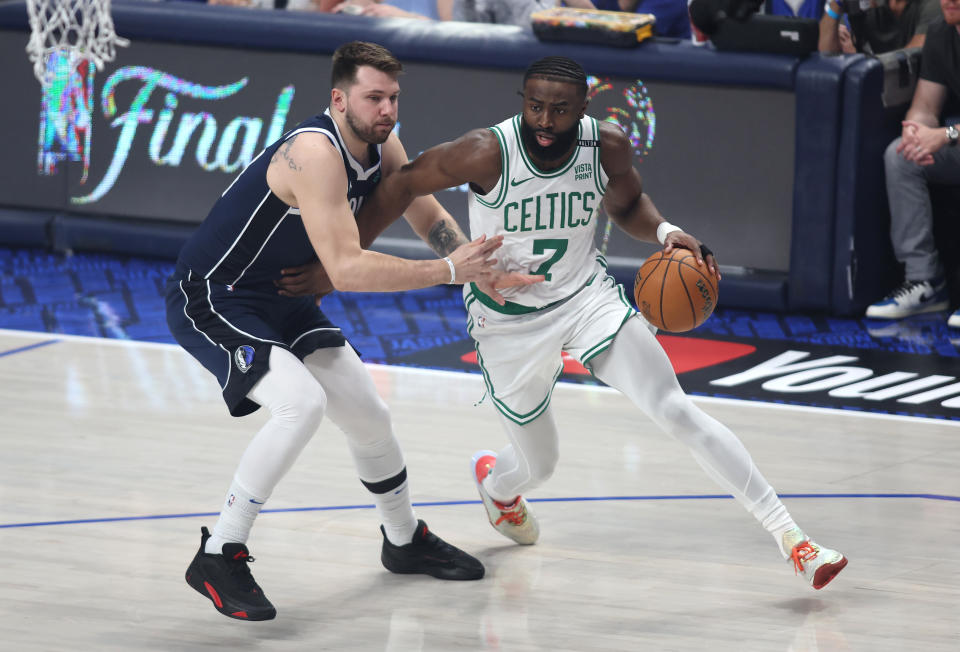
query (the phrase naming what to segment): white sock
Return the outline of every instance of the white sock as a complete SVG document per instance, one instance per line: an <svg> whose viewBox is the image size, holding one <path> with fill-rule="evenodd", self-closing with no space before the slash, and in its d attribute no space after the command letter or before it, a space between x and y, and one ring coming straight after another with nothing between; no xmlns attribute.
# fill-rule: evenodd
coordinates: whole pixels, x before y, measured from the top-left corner
<svg viewBox="0 0 960 652"><path fill-rule="evenodd" d="M267 498L253 495L245 490L234 477L226 497L223 507L218 520L214 527L212 535L205 544L205 552L209 554L221 554L223 543L246 543L252 526Z"/></svg>
<svg viewBox="0 0 960 652"><path fill-rule="evenodd" d="M789 513L773 489L771 487L764 497L754 505L750 511L761 524L774 538L785 559L789 556L789 551L783 550L783 534L789 530L797 527Z"/></svg>
<svg viewBox="0 0 960 652"><path fill-rule="evenodd" d="M411 543L414 534L417 528L417 519L411 504L408 481L404 480L400 487L382 494L372 494L379 514L383 522L384 530L388 539L393 545L400 546Z"/></svg>
<svg viewBox="0 0 960 652"><path fill-rule="evenodd" d="M507 499L500 498L499 495L495 494L493 488L492 475L488 475L481 483L484 489L491 498L498 503L506 507L513 506L519 496L515 495Z"/></svg>

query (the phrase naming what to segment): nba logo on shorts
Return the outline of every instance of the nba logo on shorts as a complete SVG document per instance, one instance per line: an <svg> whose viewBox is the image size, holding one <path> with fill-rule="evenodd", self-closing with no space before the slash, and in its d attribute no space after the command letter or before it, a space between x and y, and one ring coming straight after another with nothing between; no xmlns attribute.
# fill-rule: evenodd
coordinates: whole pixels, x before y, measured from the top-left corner
<svg viewBox="0 0 960 652"><path fill-rule="evenodd" d="M235 503L236 498L234 494L230 494L230 495L227 502L227 506L230 507Z"/></svg>
<svg viewBox="0 0 960 652"><path fill-rule="evenodd" d="M482 315L478 317L477 321L477 325L481 328L485 327L485 323L486 321L485 316Z"/></svg>
<svg viewBox="0 0 960 652"><path fill-rule="evenodd" d="M234 355L235 363L239 371L245 374L252 366L254 358L254 348L249 345L242 345L237 348Z"/></svg>

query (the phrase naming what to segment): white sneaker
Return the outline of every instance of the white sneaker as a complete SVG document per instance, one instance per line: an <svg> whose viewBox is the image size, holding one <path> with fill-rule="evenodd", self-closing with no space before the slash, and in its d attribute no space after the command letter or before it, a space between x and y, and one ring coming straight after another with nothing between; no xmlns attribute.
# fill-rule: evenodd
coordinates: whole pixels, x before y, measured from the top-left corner
<svg viewBox="0 0 960 652"><path fill-rule="evenodd" d="M472 474L491 524L498 532L520 544L527 545L535 543L539 536L539 526L536 518L530 510L526 501L519 495L511 505L505 505L493 499L484 488L482 482L492 472L496 462L496 453L488 450L482 450L474 454L471 465Z"/></svg>
<svg viewBox="0 0 960 652"><path fill-rule="evenodd" d="M848 561L842 554L837 551L821 547L809 538L798 528L794 528L784 533L781 545L783 551L788 555L787 560L793 564L795 573L800 575L811 584L814 589L820 589L825 586L847 565Z"/></svg>
<svg viewBox="0 0 960 652"><path fill-rule="evenodd" d="M897 319L917 314L946 310L949 304L946 283L942 278L929 281L905 281L882 300L871 305L867 308L865 316L869 318L892 319Z"/></svg>
<svg viewBox="0 0 960 652"><path fill-rule="evenodd" d="M960 309L958 309L949 316L947 323L949 327L956 328L960 329Z"/></svg>

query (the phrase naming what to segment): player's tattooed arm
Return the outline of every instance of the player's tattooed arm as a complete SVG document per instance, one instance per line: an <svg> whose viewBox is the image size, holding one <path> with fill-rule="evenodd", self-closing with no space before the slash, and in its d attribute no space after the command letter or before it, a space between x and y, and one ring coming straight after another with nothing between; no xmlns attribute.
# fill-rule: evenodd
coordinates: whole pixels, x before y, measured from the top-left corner
<svg viewBox="0 0 960 652"><path fill-rule="evenodd" d="M447 256L459 246L468 242L467 238L456 223L448 219L442 219L435 224L430 230L428 236L428 243L433 250L441 257Z"/></svg>
<svg viewBox="0 0 960 652"><path fill-rule="evenodd" d="M283 163L290 169L296 172L301 172L301 167L295 161L292 155L291 149L299 134L293 136L283 143L277 150L271 159L271 163Z"/></svg>

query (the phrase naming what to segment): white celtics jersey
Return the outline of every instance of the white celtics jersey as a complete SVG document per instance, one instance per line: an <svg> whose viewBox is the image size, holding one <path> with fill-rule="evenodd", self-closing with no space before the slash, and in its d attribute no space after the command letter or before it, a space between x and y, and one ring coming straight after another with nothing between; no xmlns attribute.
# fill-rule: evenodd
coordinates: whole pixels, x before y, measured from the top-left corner
<svg viewBox="0 0 960 652"><path fill-rule="evenodd" d="M539 309L567 298L603 274L604 267L598 260L599 254L595 246L595 234L601 201L608 180L600 165L599 126L595 119L586 116L580 121L578 143L570 158L559 168L549 171L540 170L527 155L520 134L521 116L517 115L491 128L499 141L502 159L502 174L498 184L485 195L470 193L468 201L471 237L504 235L503 246L494 253L498 268L507 271L546 275L545 282L519 288L506 288L499 291L509 301L505 307L498 306L473 287L472 291L485 305L501 312L517 314Z"/></svg>

